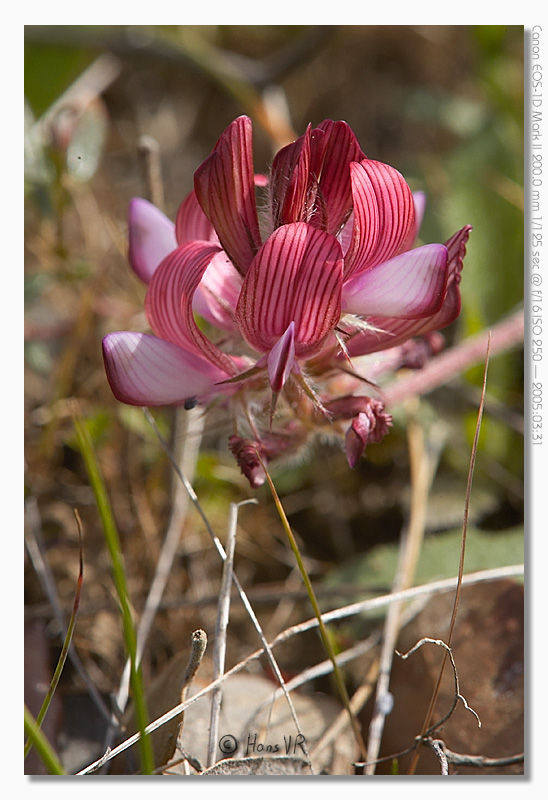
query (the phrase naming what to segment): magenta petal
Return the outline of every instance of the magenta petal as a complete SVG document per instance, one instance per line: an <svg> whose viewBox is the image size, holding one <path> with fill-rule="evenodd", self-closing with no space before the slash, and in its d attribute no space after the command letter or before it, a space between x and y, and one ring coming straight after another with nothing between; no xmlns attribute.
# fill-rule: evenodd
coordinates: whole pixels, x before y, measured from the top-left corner
<svg viewBox="0 0 548 800"><path fill-rule="evenodd" d="M179 405L195 402L206 402L209 397L220 390L214 384L226 378L226 374L202 358L171 343L143 333L117 332L106 336L103 341L103 354L107 377L113 393L118 400L131 405L146 406Z"/></svg>
<svg viewBox="0 0 548 800"><path fill-rule="evenodd" d="M390 317L413 318L428 316L440 309L443 300L447 281L447 248L443 245L431 244L407 252L357 275L345 283L343 289L343 309L348 312L365 316L371 314Z"/></svg>
<svg viewBox="0 0 548 800"><path fill-rule="evenodd" d="M342 276L342 255L340 246L335 238L304 223L295 223L282 226L274 231L257 254L245 278L236 310L236 318L243 336L250 345L260 352L269 352L286 331L291 322L295 323L295 352L297 357L308 357L319 352L325 340L340 319Z"/></svg>
<svg viewBox="0 0 548 800"><path fill-rule="evenodd" d="M286 331L274 346L268 356L268 371L270 384L273 392L279 393L283 387L293 367L295 358L294 334L295 330L295 323L291 322Z"/></svg>
<svg viewBox="0 0 548 800"><path fill-rule="evenodd" d="M195 192L201 208L214 227L222 246L241 274L245 274L261 243L255 197L255 181L253 169L252 140L252 126L250 118L242 116L236 119L220 137L211 155L197 170L194 177Z"/></svg>
<svg viewBox="0 0 548 800"><path fill-rule="evenodd" d="M135 198L130 201L129 212L129 262L134 271L143 282L148 284L154 272L163 259L173 250L177 247L174 224L156 207L145 199Z"/></svg>
<svg viewBox="0 0 548 800"><path fill-rule="evenodd" d="M197 241L184 244L171 253L162 263L153 275L145 300L145 310L150 324L154 332L161 338L200 354L228 374L232 375L236 372L235 362L227 355L220 350L199 330L193 315L193 304L194 294L205 272L212 260L219 252L219 247L210 243Z"/></svg>
<svg viewBox="0 0 548 800"><path fill-rule="evenodd" d="M408 241L410 235L415 229L415 207L411 191L405 180L399 172L388 165L372 160L366 159L358 164L353 162L350 166L354 207L352 241L345 258L345 277L350 277L394 257Z"/></svg>

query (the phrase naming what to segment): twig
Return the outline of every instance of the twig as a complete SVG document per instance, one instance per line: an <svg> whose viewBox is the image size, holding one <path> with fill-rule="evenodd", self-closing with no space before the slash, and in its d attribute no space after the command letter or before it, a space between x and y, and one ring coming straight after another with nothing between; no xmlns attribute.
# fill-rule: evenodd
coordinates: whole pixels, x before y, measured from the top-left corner
<svg viewBox="0 0 548 800"><path fill-rule="evenodd" d="M213 678L217 679L224 673L226 648L226 638L230 608L230 593L233 576L233 563L236 543L237 517L239 506L249 502L258 502L253 499L238 504L230 503L226 558L224 562L217 616L213 657ZM222 685L213 691L211 706L209 746L208 747L208 767L213 766L215 762L218 738L220 713L222 697Z"/></svg>
<svg viewBox="0 0 548 800"><path fill-rule="evenodd" d="M285 683L279 667L257 617L242 586L235 573L233 571L232 578L246 610L254 626L263 647L263 651L267 657L279 683L283 690L293 719L298 731L302 735L301 729L293 703L285 687ZM174 459L167 444L163 438L150 411L145 407L144 412L146 417L154 429L159 440L179 479L184 486L190 498L202 520L214 545L222 559L226 560L226 553L220 541L213 531L196 494L192 486Z"/></svg>
<svg viewBox="0 0 548 800"><path fill-rule="evenodd" d="M189 690L193 680L196 675L203 658L207 645L207 634L201 628L192 633L191 642L191 651L185 673L181 690L181 701L183 704L188 695ZM184 720L181 718L180 727L182 727Z"/></svg>
<svg viewBox="0 0 548 800"><path fill-rule="evenodd" d="M383 400L387 406L393 406L414 395L423 395L445 384L456 375L483 361L485 357L485 344L487 337L491 338L491 358L523 343L524 329L524 312L521 307L518 311L496 324L489 330L470 337L430 360L425 367L396 380L389 386L383 389Z"/></svg>
<svg viewBox="0 0 548 800"><path fill-rule="evenodd" d="M425 445L425 437L423 428L418 420L419 414L418 402L411 400L413 411L408 420L407 428L411 468L411 486L412 492L409 525L401 540L399 564L394 584L394 592L408 588L412 585L424 535L428 497L435 469L442 446L442 441L437 442L435 454L429 453ZM374 774L376 761L380 748L385 718L391 706L392 697L389 691L390 676L394 651L401 626L401 603L395 603L389 607L386 619L378 675L375 707L369 728L368 751L369 764L366 768L365 774Z"/></svg>
<svg viewBox="0 0 548 800"><path fill-rule="evenodd" d="M327 622L374 610L398 601L412 599L429 594L455 590L455 579L447 579L411 589L397 594L391 594L358 603L326 613L322 617ZM264 654L264 648L261 647L225 673L222 677L214 681L180 705L174 708L147 726L145 732L150 733L208 694L225 680L241 671ZM523 565L512 565L514 566L472 573L463 577L463 585L467 585L513 577L523 576ZM280 633L268 646L268 651L296 636L317 626L319 621L314 617ZM104 763L133 745L139 738L139 734L135 734L97 761L93 763L77 774L87 774L96 770Z"/></svg>
<svg viewBox="0 0 548 800"><path fill-rule="evenodd" d="M25 527L25 544L34 568L51 605L55 619L64 638L68 631L64 613L60 604L52 573L44 554L44 548L42 539L38 505L34 497L30 496L25 499L25 510L29 525ZM105 703L84 666L73 645L68 652L68 656L76 670L85 683L93 701L105 719L110 722L111 716L111 711Z"/></svg>
<svg viewBox="0 0 548 800"><path fill-rule="evenodd" d="M489 332L485 357L482 390L469 466L464 508L462 540L457 585L447 640L447 646L450 647L456 621L464 571L464 562L471 490L483 413L491 344L491 332ZM427 711L423 724L420 738L424 738L430 726L444 671L446 665L447 655L447 650L442 660L437 680ZM417 745L412 757L409 769L409 774L414 774L419 756L419 751Z"/></svg>
<svg viewBox="0 0 548 800"><path fill-rule="evenodd" d="M453 704L449 711L434 725L429 728L425 735L420 737L419 741L425 738L438 728L451 717L460 699L464 707L474 715L478 723L478 727L481 727L481 721L478 715L468 704L465 698L460 692L459 680L456 666L452 650L447 643L440 639L434 639L425 637L420 640L408 651L404 654L397 651L395 652L404 660L406 659L424 645L430 643L444 648L445 652L451 663L453 671L455 686L455 696Z"/></svg>
<svg viewBox="0 0 548 800"><path fill-rule="evenodd" d="M161 171L160 148L156 139L149 135L143 135L139 138L138 145L138 154L146 190L146 195L148 200L161 210L164 208L164 191Z"/></svg>
<svg viewBox="0 0 548 800"><path fill-rule="evenodd" d="M479 755L459 754L449 749L441 739L427 739L426 742L433 747L438 755L443 755L446 763L462 766L466 766L482 768L489 767L500 767L507 766L524 762L524 753L519 753L511 756L494 758Z"/></svg>

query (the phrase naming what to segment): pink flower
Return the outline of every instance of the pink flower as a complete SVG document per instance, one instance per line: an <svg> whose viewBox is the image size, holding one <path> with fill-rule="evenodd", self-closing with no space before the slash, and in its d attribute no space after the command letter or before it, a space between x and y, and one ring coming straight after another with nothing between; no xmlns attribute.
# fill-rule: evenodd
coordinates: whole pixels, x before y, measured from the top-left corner
<svg viewBox="0 0 548 800"><path fill-rule="evenodd" d="M116 398L133 405L206 404L216 396L247 408L247 422L255 428L249 409L260 403L271 423L280 396L298 417L304 396L327 417L326 403L321 401L322 378L345 359L388 348L446 326L458 316L460 308L459 280L470 226L466 226L446 243L414 247L423 204L421 195L414 198L404 178L394 168L366 157L347 123L327 120L278 152L268 177L254 175L251 120L240 116L224 131L208 159L195 172L194 189L181 205L174 224L146 200L132 200L129 221L129 262L148 287L144 309L154 335L124 332L108 334L102 342L107 375ZM375 438L374 412L359 411L353 429L362 444ZM207 335L197 323L195 314L206 321ZM261 440L256 430L251 430L253 442ZM255 199L261 190L267 198Z"/></svg>

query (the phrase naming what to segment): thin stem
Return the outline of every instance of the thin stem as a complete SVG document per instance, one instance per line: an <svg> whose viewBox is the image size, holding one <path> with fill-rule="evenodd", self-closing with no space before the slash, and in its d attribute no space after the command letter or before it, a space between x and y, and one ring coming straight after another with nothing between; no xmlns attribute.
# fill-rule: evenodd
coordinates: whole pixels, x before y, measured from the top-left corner
<svg viewBox="0 0 548 800"><path fill-rule="evenodd" d="M226 649L226 639L230 609L230 592L232 584L234 555L235 551L237 523L237 516L239 504L230 503L226 556L223 566L223 571L218 605L213 658L213 679L219 678L224 672ZM211 704L210 733L208 751L208 767L213 766L215 762L219 728L219 721L222 697L222 685L213 691Z"/></svg>
<svg viewBox="0 0 548 800"><path fill-rule="evenodd" d="M235 573L233 571L232 579L246 610L259 637L261 643L279 684L282 688L298 733L302 735L301 729L293 703L287 689L279 667L257 617L241 584ZM174 459L167 444L163 438L150 411L146 407L144 411L146 417L154 429L159 440L179 479L186 489L211 538L214 545L222 559L226 560L226 553L220 541L213 531L207 517L204 512L194 489Z"/></svg>
<svg viewBox="0 0 548 800"><path fill-rule="evenodd" d="M265 465L262 461L257 450L256 452L264 471L279 515L302 576L305 587L318 623L320 636L324 647L333 666L334 677L342 700L350 719L357 745L365 760L366 756L366 751L359 725L350 705L350 700L343 677L336 659L335 653L326 627L310 580L305 567L295 538L276 490Z"/></svg>
<svg viewBox="0 0 548 800"><path fill-rule="evenodd" d="M424 537L426 513L429 492L434 471L431 466L431 460L425 441L425 434L419 419L419 404L417 399L412 399L409 404L411 412L408 419L407 428L411 468L411 505L409 523L400 543L400 559L393 590L398 591L408 588L412 585L418 560ZM389 609L386 617L377 684L375 708L369 729L368 750L369 761L364 774L372 775L375 771L375 764L380 748L385 719L392 702L389 692L390 677L394 651L401 626L402 603L394 603Z"/></svg>
<svg viewBox="0 0 548 800"><path fill-rule="evenodd" d="M491 333L489 333L485 358L482 390L469 466L464 511L462 541L456 592L447 641L447 646L450 647L457 616L459 602L463 581L465 552L471 491L484 406L491 341ZM408 772L408 774L414 774L419 759L419 743L430 727L433 714L448 656L445 650L437 680L423 724L420 736L415 747Z"/></svg>
<svg viewBox="0 0 548 800"><path fill-rule="evenodd" d="M26 705L24 706L24 730L48 770L49 774L53 774L62 775L66 774L50 743L40 729Z"/></svg>
<svg viewBox="0 0 548 800"><path fill-rule="evenodd" d="M86 464L91 486L93 490L101 519L112 566L113 576L121 611L124 638L131 665L130 670L131 685L133 690L136 716L140 733L139 742L142 772L146 774L152 774L154 767L151 742L149 738L143 735L148 720L142 676L137 660L137 638L128 593L123 558L117 529L108 496L88 429L84 421L75 413L74 424L80 449Z"/></svg>
<svg viewBox="0 0 548 800"><path fill-rule="evenodd" d="M357 603L322 614L324 622L329 622L360 614L367 613L403 600L409 600L430 595L455 590L455 579L445 579L394 594L390 594ZM148 725L146 729L147 734L151 733L206 695L228 678L238 673L263 656L265 649L261 647L229 670L220 678L214 681L180 705L174 708ZM473 585L508 578L522 577L525 567L521 564L472 573L463 577L463 585ZM319 625L318 619L315 617L281 632L267 646L269 653L275 647L306 631L310 630ZM98 769L105 763L130 747L138 740L140 734L135 734L77 774L87 774Z"/></svg>

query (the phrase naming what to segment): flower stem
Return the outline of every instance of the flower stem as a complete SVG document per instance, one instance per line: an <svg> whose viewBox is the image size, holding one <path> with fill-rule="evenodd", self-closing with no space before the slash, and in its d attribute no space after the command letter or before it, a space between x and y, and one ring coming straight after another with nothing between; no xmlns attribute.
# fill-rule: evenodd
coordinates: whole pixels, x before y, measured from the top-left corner
<svg viewBox="0 0 548 800"><path fill-rule="evenodd" d="M302 576L304 584L319 626L319 632L323 645L332 664L335 681L344 705L349 715L352 727L358 748L364 759L367 760L366 749L358 722L351 709L349 695L341 672L336 660L334 649L324 622L322 618L321 613L313 587L305 567L296 541L282 504L266 466L262 461L258 452L256 453L264 470L269 487L271 492L279 515Z"/></svg>

